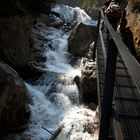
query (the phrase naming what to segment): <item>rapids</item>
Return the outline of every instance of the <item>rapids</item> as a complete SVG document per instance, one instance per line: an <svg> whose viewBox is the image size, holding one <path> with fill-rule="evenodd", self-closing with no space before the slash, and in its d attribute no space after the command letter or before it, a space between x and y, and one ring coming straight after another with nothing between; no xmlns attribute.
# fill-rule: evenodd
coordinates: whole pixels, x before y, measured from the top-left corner
<svg viewBox="0 0 140 140"><path fill-rule="evenodd" d="M29 125L27 130L23 133L16 136L16 140L20 140L21 138L35 140L48 140L52 135L57 128L63 123L64 127L62 131L56 140L95 140L98 138L96 130L97 128L97 124L95 116L95 111L90 110L79 102L80 96L76 85L73 81L73 76L80 75L81 65L80 60L76 68L72 67L69 62L69 54L67 50L68 46L68 42L67 40L71 32L66 32L62 29L51 27L44 27L46 28L39 27L37 33L48 40L44 45L45 49L44 53L47 57L46 68L46 72L35 84L25 83L28 89L31 97L30 110L31 108L31 116ZM74 8L62 5L55 5L52 10L56 12L60 13L60 18L67 22L71 22L75 20L78 22L83 22L91 20L89 16L85 12L79 8ZM91 125L92 129L88 130L89 125Z"/></svg>

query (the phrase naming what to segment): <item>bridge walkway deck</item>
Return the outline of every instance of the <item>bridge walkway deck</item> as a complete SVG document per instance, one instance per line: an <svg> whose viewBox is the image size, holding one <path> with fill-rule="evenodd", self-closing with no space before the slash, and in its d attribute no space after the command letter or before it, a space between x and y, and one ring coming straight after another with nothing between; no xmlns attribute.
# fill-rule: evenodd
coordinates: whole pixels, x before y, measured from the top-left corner
<svg viewBox="0 0 140 140"><path fill-rule="evenodd" d="M126 65L119 52L118 51L117 57L116 68L115 79L113 95L112 106L112 115L111 119L113 131L113 137L117 140L136 140L140 139L140 95L139 91L132 78ZM105 79L106 67L106 61L107 51L109 46L107 41L111 38L108 35L106 30L104 31L99 30L99 35L97 43L97 69L98 95L99 105L101 108L103 98L104 88Z"/></svg>

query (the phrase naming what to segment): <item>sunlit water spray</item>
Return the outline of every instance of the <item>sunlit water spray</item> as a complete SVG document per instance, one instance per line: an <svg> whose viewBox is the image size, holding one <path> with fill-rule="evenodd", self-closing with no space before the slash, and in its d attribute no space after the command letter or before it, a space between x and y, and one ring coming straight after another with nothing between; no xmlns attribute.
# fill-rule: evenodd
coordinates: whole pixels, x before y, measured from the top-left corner
<svg viewBox="0 0 140 140"><path fill-rule="evenodd" d="M79 104L79 100L80 96L76 85L73 81L73 77L80 74L80 63L77 69L73 68L69 63L68 42L67 40L70 34L71 33L65 33L62 29L58 29L51 27L44 27L46 28L39 27L38 33L49 41L44 44L46 51L44 52L47 57L46 67L47 73L38 81L36 85L32 85L28 83L25 83L30 93L31 99L30 107L31 111L31 117L29 126L27 130L22 135L22 137L28 138L32 140L46 140L50 138L54 132L59 126L59 125L64 124L64 128L56 140L95 140L98 138L96 133L93 132L97 128L95 120L95 112ZM79 8L73 8L66 6L61 7L57 6L52 10L60 12L61 17L66 21L72 22L70 21L75 20L79 22L86 20L91 18L83 11ZM17 135L15 139L20 140L21 135ZM92 129L88 130L89 126L90 124ZM78 15L75 17L75 13Z"/></svg>
<svg viewBox="0 0 140 140"><path fill-rule="evenodd" d="M64 20L65 22L69 22L74 21L81 22L85 20L90 19L91 21L91 18L86 14L84 10L83 10L78 7L73 8L68 6L62 5L54 5L53 9L52 7L52 11L53 11L60 14L60 18Z"/></svg>
<svg viewBox="0 0 140 140"><path fill-rule="evenodd" d="M51 47L48 47L48 44L46 44L46 53L47 59L46 66L48 71L52 71L54 72L61 73L71 76L80 75L80 68L78 69L74 69L69 63L68 57L69 55L68 50L67 52L68 47L68 43L67 38L68 40L69 35L61 34L57 35L57 37L52 40L51 43ZM62 31L60 31L58 29L57 33Z"/></svg>

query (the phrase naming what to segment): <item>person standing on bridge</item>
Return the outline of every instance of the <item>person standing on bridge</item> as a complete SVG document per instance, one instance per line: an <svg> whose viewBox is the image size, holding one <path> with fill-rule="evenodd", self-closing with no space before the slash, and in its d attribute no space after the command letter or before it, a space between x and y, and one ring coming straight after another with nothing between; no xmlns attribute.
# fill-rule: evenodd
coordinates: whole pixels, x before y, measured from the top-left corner
<svg viewBox="0 0 140 140"><path fill-rule="evenodd" d="M107 3L108 5L106 12L106 13L108 20L112 26L116 31L118 24L118 23L121 17L122 13L121 7L119 5L120 1L119 3L115 0L110 0L112 1L108 0L111 2L109 3L110 2Z"/></svg>

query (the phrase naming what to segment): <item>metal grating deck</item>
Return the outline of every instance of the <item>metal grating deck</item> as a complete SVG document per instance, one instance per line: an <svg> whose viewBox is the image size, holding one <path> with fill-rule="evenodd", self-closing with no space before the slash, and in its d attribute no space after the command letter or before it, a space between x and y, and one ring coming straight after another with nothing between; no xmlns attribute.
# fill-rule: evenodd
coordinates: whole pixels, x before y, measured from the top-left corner
<svg viewBox="0 0 140 140"><path fill-rule="evenodd" d="M139 140L140 138L140 94L135 85L123 61L120 55L118 53L116 68L116 72L115 83L113 101L112 107L113 111L113 119L112 117L113 123L114 135L115 139L120 140ZM104 61L105 59L103 53L102 47L100 42L100 38L98 38L97 45L97 72L98 76L97 80L98 84L98 88L99 106L100 106L102 101L104 85L105 73L105 65ZM107 38L107 36L105 32L103 34L103 39L106 40ZM108 46L106 42L105 43L105 48L107 49Z"/></svg>

